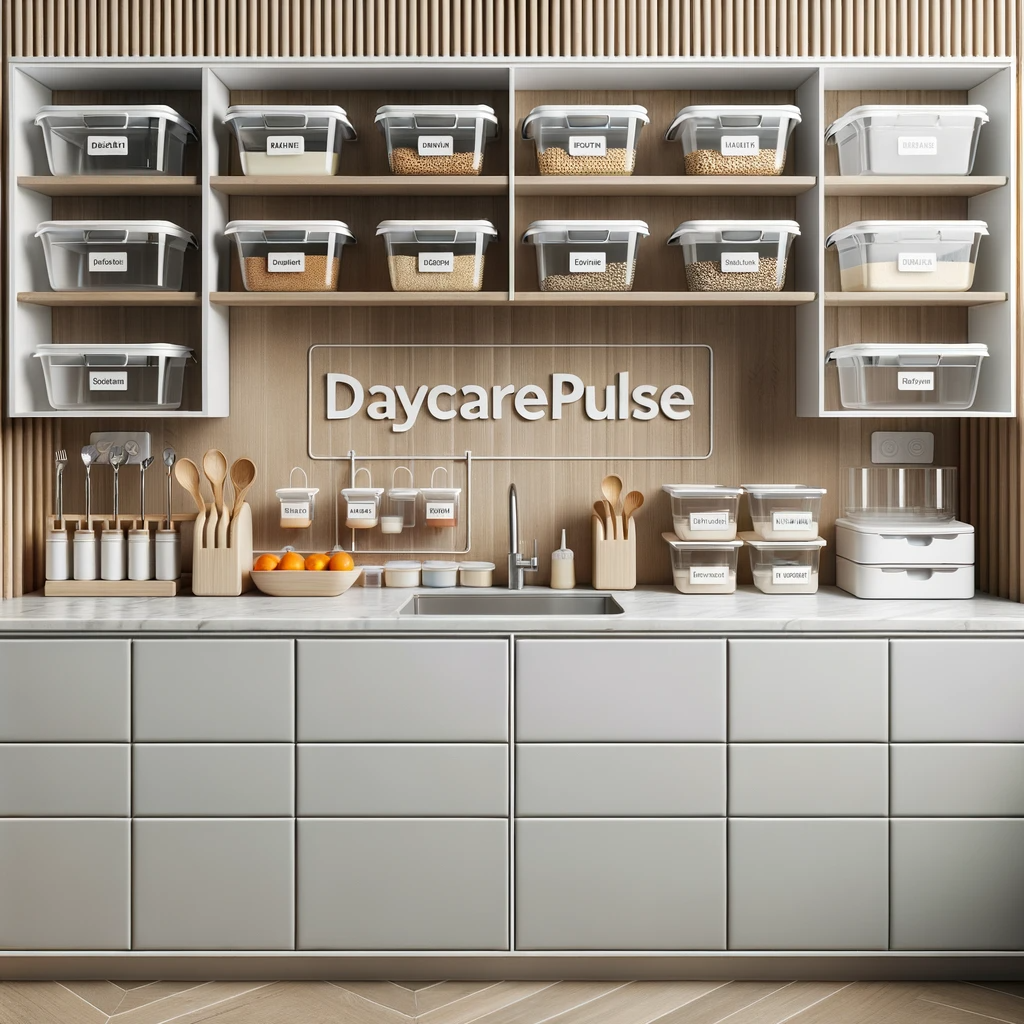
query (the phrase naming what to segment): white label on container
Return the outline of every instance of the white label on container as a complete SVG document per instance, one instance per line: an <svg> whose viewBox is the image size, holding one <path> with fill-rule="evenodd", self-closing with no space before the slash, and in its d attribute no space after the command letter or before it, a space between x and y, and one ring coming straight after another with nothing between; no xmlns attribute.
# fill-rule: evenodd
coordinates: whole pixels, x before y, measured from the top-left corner
<svg viewBox="0 0 1024 1024"><path fill-rule="evenodd" d="M772 516L772 530L777 531L806 531L812 527L813 520L811 512L795 511L773 511Z"/></svg>
<svg viewBox="0 0 1024 1024"><path fill-rule="evenodd" d="M281 511L280 518L283 520L304 520L310 517L310 501L292 502L283 502L281 504Z"/></svg>
<svg viewBox="0 0 1024 1024"><path fill-rule="evenodd" d="M694 513L689 514L689 529L694 532L705 531L715 531L729 528L730 524L729 511L717 511Z"/></svg>
<svg viewBox="0 0 1024 1024"><path fill-rule="evenodd" d="M722 273L759 273L759 254L755 252L742 252L726 253L722 252L720 263L720 269Z"/></svg>
<svg viewBox="0 0 1024 1024"><path fill-rule="evenodd" d="M420 252L418 256L418 272L423 273L454 273L454 252Z"/></svg>
<svg viewBox="0 0 1024 1024"><path fill-rule="evenodd" d="M897 386L899 391L934 391L934 371L897 371Z"/></svg>
<svg viewBox="0 0 1024 1024"><path fill-rule="evenodd" d="M128 391L128 370L89 370L89 391Z"/></svg>
<svg viewBox="0 0 1024 1024"><path fill-rule="evenodd" d="M801 566L773 566L772 573L772 585L796 585L809 583L811 576L811 565Z"/></svg>
<svg viewBox="0 0 1024 1024"><path fill-rule="evenodd" d="M691 566L689 572L689 581L691 585L715 585L729 582L729 567L724 566Z"/></svg>
<svg viewBox="0 0 1024 1024"><path fill-rule="evenodd" d="M938 156L937 136L898 136L898 156Z"/></svg>
<svg viewBox="0 0 1024 1024"><path fill-rule="evenodd" d="M607 151L607 138L603 136L569 136L568 145L568 151L570 156L605 156Z"/></svg>
<svg viewBox="0 0 1024 1024"><path fill-rule="evenodd" d="M126 156L128 152L128 136L87 136L87 156Z"/></svg>
<svg viewBox="0 0 1024 1024"><path fill-rule="evenodd" d="M425 517L427 521L434 520L449 520L455 518L455 503L451 500L429 500L425 502Z"/></svg>
<svg viewBox="0 0 1024 1024"><path fill-rule="evenodd" d="M452 135L442 136L424 136L420 135L417 141L418 156L454 156L454 139Z"/></svg>
<svg viewBox="0 0 1024 1024"><path fill-rule="evenodd" d="M280 253L269 253L267 257L267 271L273 273L301 273L305 271L305 254L301 252L282 252Z"/></svg>
<svg viewBox="0 0 1024 1024"><path fill-rule="evenodd" d="M377 506L375 501L347 501L347 511L346 518L349 520L372 520L377 518Z"/></svg>
<svg viewBox="0 0 1024 1024"><path fill-rule="evenodd" d="M285 156L302 155L305 151L305 141L303 136L268 136L266 140L266 156Z"/></svg>
<svg viewBox="0 0 1024 1024"><path fill-rule="evenodd" d="M569 273L606 273L606 254L602 252L569 252Z"/></svg>
<svg viewBox="0 0 1024 1024"><path fill-rule="evenodd" d="M721 136L720 151L723 156L734 156L753 155L759 153L759 136Z"/></svg>
<svg viewBox="0 0 1024 1024"><path fill-rule="evenodd" d="M915 272L919 273L932 272L936 271L936 253L898 253L897 268L899 272Z"/></svg>
<svg viewBox="0 0 1024 1024"><path fill-rule="evenodd" d="M127 272L127 252L101 252L88 254L88 269L89 273L112 272Z"/></svg>

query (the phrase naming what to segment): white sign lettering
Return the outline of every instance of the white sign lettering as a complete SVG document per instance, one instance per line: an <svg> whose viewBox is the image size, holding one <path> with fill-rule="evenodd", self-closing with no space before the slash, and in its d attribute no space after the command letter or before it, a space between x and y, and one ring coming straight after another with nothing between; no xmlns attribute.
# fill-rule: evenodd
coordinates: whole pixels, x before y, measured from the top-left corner
<svg viewBox="0 0 1024 1024"><path fill-rule="evenodd" d="M88 269L89 273L112 272L127 272L127 252L89 252L88 257Z"/></svg>
<svg viewBox="0 0 1024 1024"><path fill-rule="evenodd" d="M569 252L569 273L581 273L585 272L596 273L606 273L606 254L602 252Z"/></svg>
<svg viewBox="0 0 1024 1024"><path fill-rule="evenodd" d="M605 136L597 136L588 135L584 136L569 136L568 145L568 151L570 156L605 156L607 149L607 140Z"/></svg>
<svg viewBox="0 0 1024 1024"><path fill-rule="evenodd" d="M86 151L88 156L126 156L128 152L128 136L87 136L87 146Z"/></svg>
<svg viewBox="0 0 1024 1024"><path fill-rule="evenodd" d="M898 371L897 378L897 386L899 391L934 391L934 371Z"/></svg>
<svg viewBox="0 0 1024 1024"><path fill-rule="evenodd" d="M112 370L101 371L92 369L89 373L89 391L128 391L128 370Z"/></svg>
<svg viewBox="0 0 1024 1024"><path fill-rule="evenodd" d="M729 566L722 565L720 566L690 566L690 585L715 585L729 582Z"/></svg>
<svg viewBox="0 0 1024 1024"><path fill-rule="evenodd" d="M274 273L300 273L305 271L305 254L301 252L293 253L269 253L267 257L267 271Z"/></svg>
<svg viewBox="0 0 1024 1024"><path fill-rule="evenodd" d="M721 155L726 156L735 156L754 155L759 153L759 137L755 136L721 136Z"/></svg>
<svg viewBox="0 0 1024 1024"><path fill-rule="evenodd" d="M898 253L897 268L899 272L914 272L921 273L934 272L936 268L936 253Z"/></svg>
<svg viewBox="0 0 1024 1024"><path fill-rule="evenodd" d="M720 262L720 268L722 273L759 273L759 254L755 252L722 252Z"/></svg>
<svg viewBox="0 0 1024 1024"><path fill-rule="evenodd" d="M937 137L933 136L899 136L897 140L898 156L938 156Z"/></svg>
<svg viewBox="0 0 1024 1024"><path fill-rule="evenodd" d="M419 252L418 257L418 272L423 273L454 273L454 252Z"/></svg>
<svg viewBox="0 0 1024 1024"><path fill-rule="evenodd" d="M420 135L417 141L418 156L454 156L454 139L452 135L442 136L424 136Z"/></svg>
<svg viewBox="0 0 1024 1024"><path fill-rule="evenodd" d="M266 156L285 156L302 155L305 151L304 145L305 141L303 136L268 136L266 140Z"/></svg>

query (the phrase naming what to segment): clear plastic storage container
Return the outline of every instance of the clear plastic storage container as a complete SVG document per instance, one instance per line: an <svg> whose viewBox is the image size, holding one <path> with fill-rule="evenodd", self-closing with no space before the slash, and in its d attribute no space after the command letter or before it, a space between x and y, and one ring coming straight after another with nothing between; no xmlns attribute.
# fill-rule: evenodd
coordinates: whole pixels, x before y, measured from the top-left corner
<svg viewBox="0 0 1024 1024"><path fill-rule="evenodd" d="M163 105L124 106L120 105L74 106L60 105L41 108L34 121L42 129L50 173L54 175L148 174L177 176L182 174L185 146L196 139L195 128L170 107Z"/></svg>
<svg viewBox="0 0 1024 1024"><path fill-rule="evenodd" d="M338 106L248 105L230 106L222 123L231 128L236 138L243 175L301 175L332 176L338 173L342 143L356 139L357 135L344 109Z"/></svg>
<svg viewBox="0 0 1024 1024"><path fill-rule="evenodd" d="M169 344L50 344L37 346L34 355L42 365L49 402L53 409L64 411L94 411L102 413L112 410L172 410L180 408L185 367L192 354L192 348Z"/></svg>
<svg viewBox="0 0 1024 1024"><path fill-rule="evenodd" d="M819 534L821 500L827 489L811 487L803 484L743 484L742 489L747 494L750 513L755 536L765 540L794 541L814 540Z"/></svg>
<svg viewBox="0 0 1024 1024"><path fill-rule="evenodd" d="M735 592L738 552L743 545L741 540L721 541L683 541L668 533L663 533L663 538L670 546L673 574L673 581L676 589L683 594L730 594Z"/></svg>
<svg viewBox="0 0 1024 1024"><path fill-rule="evenodd" d="M973 284L980 239L990 233L984 221L863 221L849 224L827 236L826 247L834 247L839 258L841 289L848 292L883 291L967 291Z"/></svg>
<svg viewBox="0 0 1024 1024"><path fill-rule="evenodd" d="M396 291L476 291L482 289L486 249L491 240L497 236L497 231L490 221L390 220L379 223L376 234L385 240L392 289Z"/></svg>
<svg viewBox="0 0 1024 1024"><path fill-rule="evenodd" d="M243 286L248 291L333 291L337 288L343 246L356 243L355 237L347 225L340 221L229 221L224 234L236 241Z"/></svg>
<svg viewBox="0 0 1024 1024"><path fill-rule="evenodd" d="M640 220L606 221L534 221L523 234L523 242L536 247L540 291L551 292L631 291L633 285L638 241L649 236L648 224Z"/></svg>
<svg viewBox="0 0 1024 1024"><path fill-rule="evenodd" d="M674 530L677 537L685 541L730 541L736 538L738 509L742 489L713 485L664 485L663 490L670 496Z"/></svg>
<svg viewBox="0 0 1024 1024"><path fill-rule="evenodd" d="M956 519L958 508L958 470L954 467L937 467L928 465L896 466L847 467L842 478L841 506L843 517L865 523L906 525L910 523L929 524L949 523Z"/></svg>
<svg viewBox="0 0 1024 1024"><path fill-rule="evenodd" d="M800 108L790 105L702 105L686 107L680 110L665 136L667 141L679 140L682 146L686 175L780 175L784 166L789 138L794 128L801 120Z"/></svg>
<svg viewBox="0 0 1024 1024"><path fill-rule="evenodd" d="M988 354L987 345L973 343L954 345L927 345L857 344L830 349L825 359L835 362L838 369L841 403L845 408L893 411L926 409L943 410L969 409L974 404L982 361Z"/></svg>
<svg viewBox="0 0 1024 1024"><path fill-rule="evenodd" d="M754 585L765 594L815 594L818 588L821 549L826 546L826 541L818 537L806 540L765 540L752 533L745 533L740 535L748 547Z"/></svg>
<svg viewBox="0 0 1024 1024"><path fill-rule="evenodd" d="M482 171L485 144L498 136L498 120L493 108L485 105L386 105L378 108L375 123L385 136L391 173L405 175L479 175Z"/></svg>
<svg viewBox="0 0 1024 1024"><path fill-rule="evenodd" d="M825 141L838 146L840 173L844 175L966 175L972 172L981 127L990 120L986 108L979 105L869 105L855 107L831 124L825 134Z"/></svg>
<svg viewBox="0 0 1024 1024"><path fill-rule="evenodd" d="M681 248L685 266L687 286L690 291L781 291L785 281L789 250L793 239L801 233L795 221L759 221L719 220L715 221L690 221L680 224L667 242Z"/></svg>
<svg viewBox="0 0 1024 1024"><path fill-rule="evenodd" d="M522 121L522 138L535 141L539 173L557 175L632 174L635 166L636 150L641 130L649 121L647 109L638 105L547 105L534 108Z"/></svg>
<svg viewBox="0 0 1024 1024"><path fill-rule="evenodd" d="M114 291L181 290L184 256L186 248L198 248L196 240L190 232L169 221L148 221L50 221L40 224L36 232L42 243L51 288L56 291L95 290Z"/></svg>

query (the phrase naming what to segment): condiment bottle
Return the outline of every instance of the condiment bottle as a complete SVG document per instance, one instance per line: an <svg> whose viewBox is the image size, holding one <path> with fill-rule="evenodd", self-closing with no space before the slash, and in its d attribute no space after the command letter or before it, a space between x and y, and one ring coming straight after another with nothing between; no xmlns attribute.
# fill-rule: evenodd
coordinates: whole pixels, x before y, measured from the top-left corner
<svg viewBox="0 0 1024 1024"><path fill-rule="evenodd" d="M566 590L574 589L575 585L574 552L566 547L566 532L563 528L561 535L561 547L553 552L551 558L551 574L550 585L551 589Z"/></svg>

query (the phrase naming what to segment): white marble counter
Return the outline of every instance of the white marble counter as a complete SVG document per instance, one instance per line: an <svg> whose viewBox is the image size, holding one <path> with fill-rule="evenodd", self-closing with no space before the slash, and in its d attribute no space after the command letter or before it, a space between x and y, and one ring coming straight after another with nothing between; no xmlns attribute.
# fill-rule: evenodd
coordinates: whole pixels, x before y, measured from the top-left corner
<svg viewBox="0 0 1024 1024"><path fill-rule="evenodd" d="M1024 633L1024 605L983 595L969 601L862 601L833 588L823 588L816 596L768 596L746 586L734 595L699 597L681 595L668 587L652 587L614 594L625 614L605 616L418 616L399 613L415 593L441 593L445 591L393 589L367 590L357 586L339 598L270 598L255 592L238 598L48 598L33 596L0 602L0 633L313 633L390 632L599 633L603 632L796 633ZM460 590L461 594L488 592Z"/></svg>

